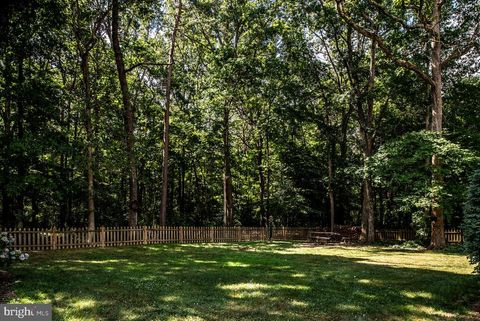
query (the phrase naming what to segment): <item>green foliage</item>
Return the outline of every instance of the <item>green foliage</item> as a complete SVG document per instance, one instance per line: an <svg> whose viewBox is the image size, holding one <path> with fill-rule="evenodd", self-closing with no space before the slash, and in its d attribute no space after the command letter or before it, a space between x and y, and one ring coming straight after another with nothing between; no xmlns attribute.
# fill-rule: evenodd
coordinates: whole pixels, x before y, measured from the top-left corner
<svg viewBox="0 0 480 321"><path fill-rule="evenodd" d="M480 170L476 170L471 177L466 203L465 202L463 227L464 235L464 244L465 250L469 257L471 263L475 265L475 271L480 274Z"/></svg>
<svg viewBox="0 0 480 321"><path fill-rule="evenodd" d="M374 91L366 92L369 67L369 40L350 29L338 15L333 2L303 1L235 1L202 0L185 2L176 44L171 115L167 224L222 225L224 149L229 148L232 167L235 222L239 225L259 225L263 212L272 215L276 225L328 225L330 212L328 188L333 188L337 224L359 224L362 209L363 149L365 145L359 129L366 100L373 98L372 123L364 128L374 137L373 150L401 135L423 128L431 94L412 72L396 67L378 50ZM108 1L33 0L13 2L0 11L0 201L1 225L14 227L84 226L87 219L87 174L85 97L80 66L80 53L89 48L89 60L94 181L95 220L97 225L125 225L128 208L129 181L121 98L110 38ZM132 104L135 108L135 147L140 207L139 224L153 224L159 220L161 186L164 85L175 9L175 1L120 1L121 42ZM451 224L456 226L462 217L461 210L469 155L455 152L457 147L425 135L411 136L405 144L415 147L389 151L401 155L395 160L381 161L374 193L376 219L381 226L402 227L426 224L420 210L429 207L432 195L443 195ZM479 83L471 74L470 56L445 75L445 137L465 148L479 153L478 119ZM425 39L418 31L405 32L392 29L384 36L394 52L410 52L410 61L426 67ZM430 185L431 168L421 166L438 148L458 154L444 158L445 187ZM466 31L472 23L478 4L462 0L457 13L450 3L444 5L444 17L463 15ZM464 38L456 23L442 23L442 42L447 45ZM391 13L406 19L417 19L412 10L399 3L384 3ZM353 12L352 19L363 19L361 12L373 13L375 9L363 0L348 1L348 7L363 9ZM372 13L382 30L390 30L393 21ZM223 144L224 111L228 111L229 147ZM329 160L332 164L331 178L329 174ZM464 156L467 162L456 162Z"/></svg>
<svg viewBox="0 0 480 321"><path fill-rule="evenodd" d="M393 193L396 206L395 215L402 216L411 216L413 226L418 232L420 237L424 237L429 233L425 232L429 222L428 212L430 208L437 205L434 200L441 199L447 219L452 219L458 207L464 200L467 178L474 167L479 162L479 158L473 153L448 140L441 135L428 131L421 131L407 134L382 146L379 150L368 162L367 172L373 179L374 184L378 187L386 188ZM442 163L441 167L433 167L430 160L433 155L437 155ZM433 179L434 175L441 176L443 181L440 185L437 180Z"/></svg>
<svg viewBox="0 0 480 321"><path fill-rule="evenodd" d="M457 142L462 146L480 154L480 77L473 77L471 78L466 78L452 85L445 99L445 114L446 124L449 129L447 134L449 138Z"/></svg>

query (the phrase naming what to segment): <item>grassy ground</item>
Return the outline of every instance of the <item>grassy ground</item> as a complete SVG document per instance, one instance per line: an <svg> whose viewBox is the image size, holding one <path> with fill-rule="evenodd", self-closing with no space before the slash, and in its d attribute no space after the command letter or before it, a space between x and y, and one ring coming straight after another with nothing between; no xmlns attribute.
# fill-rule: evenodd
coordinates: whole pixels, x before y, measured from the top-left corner
<svg viewBox="0 0 480 321"><path fill-rule="evenodd" d="M396 250L379 247L310 247L298 243L274 242L275 243L181 245L177 244L90 250L63 251L34 254L28 263L15 266L14 272L18 280L14 287L17 297L13 302L29 303L50 302L54 308L54 320L254 320L475 320L470 304L480 297L478 279L471 275L472 269L464 256L457 254Z"/></svg>

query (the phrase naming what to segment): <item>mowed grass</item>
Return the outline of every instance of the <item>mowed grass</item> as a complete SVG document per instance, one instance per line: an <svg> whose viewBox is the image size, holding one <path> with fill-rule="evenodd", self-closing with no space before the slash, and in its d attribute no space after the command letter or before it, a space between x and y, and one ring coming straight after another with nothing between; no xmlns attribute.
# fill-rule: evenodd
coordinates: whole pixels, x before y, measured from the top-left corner
<svg viewBox="0 0 480 321"><path fill-rule="evenodd" d="M271 243L227 244L173 244L117 248L59 251L33 254L27 264L16 265L13 270L18 280L13 287L17 297L12 303L53 303L55 320L289 320L476 320L471 305L480 298L478 279L471 274L472 268L464 256L456 254L402 250L380 247L311 247L300 243L275 242Z"/></svg>

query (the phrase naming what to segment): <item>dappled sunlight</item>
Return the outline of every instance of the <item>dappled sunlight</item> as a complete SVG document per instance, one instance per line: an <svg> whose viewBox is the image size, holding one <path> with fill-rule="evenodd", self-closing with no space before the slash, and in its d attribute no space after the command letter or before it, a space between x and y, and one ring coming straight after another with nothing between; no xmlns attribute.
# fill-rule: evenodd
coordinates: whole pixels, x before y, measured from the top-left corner
<svg viewBox="0 0 480 321"><path fill-rule="evenodd" d="M96 303L94 299L85 299L81 300L73 302L71 306L76 309L81 309L92 308L94 307Z"/></svg>
<svg viewBox="0 0 480 321"><path fill-rule="evenodd" d="M56 312L64 316L64 320L92 320L104 315L113 320L202 320L206 321L261 320L299 321L308 320L331 320L333 314L336 320L402 320L403 315L412 320L435 320L452 315L457 316L469 314L462 292L476 290L475 278L464 272L471 269L464 257L433 252L389 252L377 247L306 247L299 243L272 242L268 243L228 244L175 244L141 247L126 247L119 251L113 249L101 251L57 251L52 259L47 256L34 257L29 264L16 267L20 280L16 286L17 302L52 302ZM248 251L239 250L239 246L248 246Z"/></svg>
<svg viewBox="0 0 480 321"><path fill-rule="evenodd" d="M268 293L267 293L260 291L255 291L249 290L247 291L233 291L232 293L228 294L228 297L237 299L246 298L264 298L268 296Z"/></svg>
<svg viewBox="0 0 480 321"><path fill-rule="evenodd" d="M226 290L230 290L234 291L245 290L268 289L285 289L302 290L306 290L310 289L310 287L301 285L297 285L279 284L270 285L254 283L238 283L240 284L220 285L219 287Z"/></svg>
<svg viewBox="0 0 480 321"><path fill-rule="evenodd" d="M290 305L296 307L300 307L304 308L308 306L308 304L302 301L297 300L293 300L289 302Z"/></svg>
<svg viewBox="0 0 480 321"><path fill-rule="evenodd" d="M203 321L206 319L196 316L180 317L174 316L168 318L167 321Z"/></svg>
<svg viewBox="0 0 480 321"><path fill-rule="evenodd" d="M449 318L451 319L457 317L457 315L449 312L447 312L441 309L434 309L430 307L423 305L418 304L416 305L408 305L407 304L406 309L412 312L418 312L422 313L426 315L437 317L442 317L442 319L446 319Z"/></svg>
<svg viewBox="0 0 480 321"><path fill-rule="evenodd" d="M294 245L284 248L277 246L271 246L271 252L276 254L291 255L335 256L355 259L363 264L380 265L388 265L389 267L410 268L420 268L433 271L442 270L460 274L470 275L473 271L473 267L468 264L458 265L459 255L453 255L449 253L435 252L412 249L393 249L384 247L360 246L325 246L307 247L300 243L291 243ZM415 255L416 259L411 261L411 255ZM467 258L463 257L466 263ZM269 248L264 247L264 251Z"/></svg>
<svg viewBox="0 0 480 321"><path fill-rule="evenodd" d="M172 295L168 295L161 298L161 300L165 302L174 302L179 301L182 299L178 296Z"/></svg>
<svg viewBox="0 0 480 321"><path fill-rule="evenodd" d="M218 262L216 261L210 261L195 259L191 261L195 262L193 263L209 264L218 264Z"/></svg>
<svg viewBox="0 0 480 321"><path fill-rule="evenodd" d="M369 293L366 293L362 291L356 291L355 294L356 295L364 299L369 300L376 300L378 299L377 295Z"/></svg>
<svg viewBox="0 0 480 321"><path fill-rule="evenodd" d="M250 290L267 289L272 288L272 286L264 284L252 283L240 283L240 284L220 285L219 286L220 289L235 291Z"/></svg>
<svg viewBox="0 0 480 321"><path fill-rule="evenodd" d="M428 299L432 299L433 297L432 293L423 291L411 292L413 291L401 291L400 293L406 297L409 298L413 299L418 298Z"/></svg>
<svg viewBox="0 0 480 321"><path fill-rule="evenodd" d="M95 264L108 264L115 263L130 264L134 264L136 263L130 262L126 259L121 259L123 260L118 259L112 260L113 259L101 260L75 260L63 259L61 260L56 260L52 262L59 263L64 263L68 264L75 263L79 263L84 264L82 263Z"/></svg>
<svg viewBox="0 0 480 321"><path fill-rule="evenodd" d="M233 267L248 267L252 266L250 264L246 264L241 262L233 262L229 261L224 264L224 266Z"/></svg>
<svg viewBox="0 0 480 321"><path fill-rule="evenodd" d="M338 305L337 306L338 310L342 311L353 312L358 312L362 310L358 305L350 304L340 304Z"/></svg>
<svg viewBox="0 0 480 321"><path fill-rule="evenodd" d="M33 295L26 297L18 297L13 299L10 303L28 304L39 303L37 302L51 303L51 299L49 295L46 293L42 291L37 291L33 293L31 294ZM61 293L59 293L58 296L61 297Z"/></svg>

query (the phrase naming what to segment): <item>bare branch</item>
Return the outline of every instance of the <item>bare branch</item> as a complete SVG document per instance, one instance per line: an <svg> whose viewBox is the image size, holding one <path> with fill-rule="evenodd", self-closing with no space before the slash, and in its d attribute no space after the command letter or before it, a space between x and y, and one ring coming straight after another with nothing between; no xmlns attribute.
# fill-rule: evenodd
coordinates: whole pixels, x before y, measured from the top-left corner
<svg viewBox="0 0 480 321"><path fill-rule="evenodd" d="M367 0L370 4L374 6L378 11L392 20L400 24L403 28L411 30L416 29L424 29L424 25L422 24L418 24L410 25L407 23L401 18L394 15L386 8L374 0Z"/></svg>
<svg viewBox="0 0 480 321"><path fill-rule="evenodd" d="M453 49L449 55L441 62L441 67L442 69L449 65L453 61L458 59L467 54L470 50L474 48L477 42L480 35L480 23L477 23L477 24L473 33L468 42L463 46L459 46Z"/></svg>
<svg viewBox="0 0 480 321"><path fill-rule="evenodd" d="M125 69L125 73L131 72L133 70L138 67L143 66L167 66L170 64L168 63L161 63L145 62L141 62L133 65L128 68Z"/></svg>
<svg viewBox="0 0 480 321"><path fill-rule="evenodd" d="M383 38L373 31L361 26L355 22L352 18L348 16L343 7L343 0L335 0L336 2L337 11L347 24L348 24L356 31L366 37L376 42L386 57L393 61L396 65L412 71L425 82L432 86L435 85L432 78L428 74L421 70L418 66L403 58L398 57L387 45L385 39Z"/></svg>

